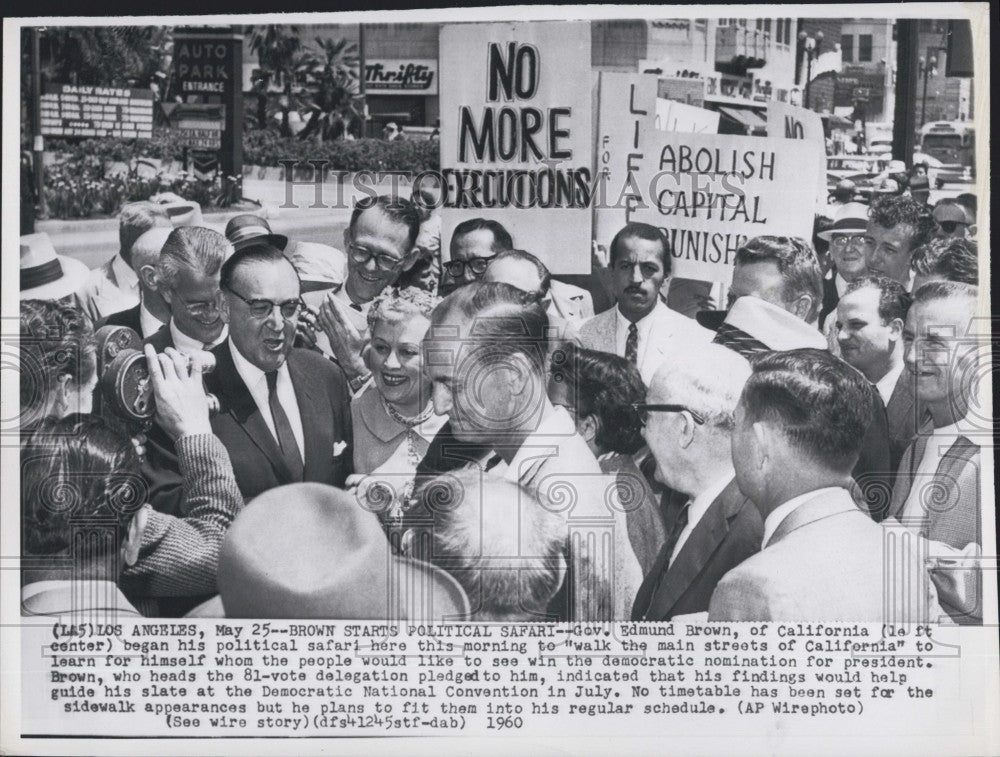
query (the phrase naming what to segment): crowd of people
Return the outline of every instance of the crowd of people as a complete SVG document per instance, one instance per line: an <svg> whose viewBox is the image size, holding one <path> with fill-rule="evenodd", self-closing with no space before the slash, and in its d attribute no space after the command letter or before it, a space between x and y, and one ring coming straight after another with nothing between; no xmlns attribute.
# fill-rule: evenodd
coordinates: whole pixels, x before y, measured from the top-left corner
<svg viewBox="0 0 1000 757"><path fill-rule="evenodd" d="M663 229L631 222L619 231L583 288L552 277L540 258L516 246L517 230L480 217L458 224L442 257L441 222L427 196L372 198L355 206L341 248L276 235L262 216L236 216L221 233L203 225L175 225L155 203L127 204L120 213L120 247L105 265L87 272L38 233L21 238L22 606L27 615L97 611L149 616L573 621L707 619L982 623L980 435L993 433L976 397L989 323L977 329L978 261L974 219L963 204L902 194L837 204L811 240L769 235L748 239L737 253L725 309L671 308L672 253ZM114 358L124 328L142 342L146 371L131 394ZM118 408L140 395L156 403L152 421L129 420Z"/></svg>

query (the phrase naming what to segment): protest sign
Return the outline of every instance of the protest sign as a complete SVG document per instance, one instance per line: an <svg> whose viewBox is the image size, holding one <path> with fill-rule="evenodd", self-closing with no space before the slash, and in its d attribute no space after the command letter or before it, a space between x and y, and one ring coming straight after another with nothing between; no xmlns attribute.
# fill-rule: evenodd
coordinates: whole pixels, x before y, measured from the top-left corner
<svg viewBox="0 0 1000 757"><path fill-rule="evenodd" d="M826 184L826 162L825 135L821 117L814 111L780 102L776 101L768 103L767 114L767 133L769 137L804 140L816 146L814 150L816 156L811 164L816 165L820 179L817 188L817 207L821 209L827 205L828 195Z"/></svg>
<svg viewBox="0 0 1000 757"><path fill-rule="evenodd" d="M442 237L446 246L457 223L479 216L498 221L510 231L517 246L537 254L554 273L575 274L590 272L591 211L590 206L593 158L591 77L585 73L590 70L590 29L587 23L502 23L443 25L440 33L442 212Z"/></svg>
<svg viewBox="0 0 1000 757"><path fill-rule="evenodd" d="M818 176L801 168L815 164L815 144L806 141L727 135L709 135L649 130L640 140L641 161L635 172L635 180L643 193L643 202L628 213L628 220L650 223L663 229L671 240L674 276L726 283L730 281L736 250L750 237L768 234L811 238Z"/></svg>
<svg viewBox="0 0 1000 757"><path fill-rule="evenodd" d="M633 180L635 169L645 159L640 147L642 136L654 129L657 83L657 76L629 73L601 72L599 77L596 161L597 172L594 196L595 241L607 250L614 235L626 222L627 206L637 204L643 194Z"/></svg>
<svg viewBox="0 0 1000 757"><path fill-rule="evenodd" d="M720 116L717 112L663 98L657 98L655 124L656 128L665 131L693 132L698 133L717 133Z"/></svg>

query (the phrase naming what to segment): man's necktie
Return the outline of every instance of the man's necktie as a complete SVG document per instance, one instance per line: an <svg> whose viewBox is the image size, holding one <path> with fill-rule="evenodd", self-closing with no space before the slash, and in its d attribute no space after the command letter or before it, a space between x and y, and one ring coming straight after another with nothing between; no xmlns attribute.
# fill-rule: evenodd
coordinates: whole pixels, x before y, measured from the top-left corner
<svg viewBox="0 0 1000 757"><path fill-rule="evenodd" d="M649 595L647 605L642 614L643 620L647 616L653 601L660 589L662 583L668 571L672 555L681 534L684 530L688 523L691 500L689 499L681 508L661 550L653 570L658 572L654 586Z"/></svg>
<svg viewBox="0 0 1000 757"><path fill-rule="evenodd" d="M358 303L350 302L350 307L358 312L362 312L362 308L361 305L357 304Z"/></svg>
<svg viewBox="0 0 1000 757"><path fill-rule="evenodd" d="M277 378L277 370L266 373L268 389L268 402L273 421L278 443L287 466L292 476L293 481L301 481L303 474L303 463L300 450L297 443L288 418L279 400L276 392Z"/></svg>
<svg viewBox="0 0 1000 757"><path fill-rule="evenodd" d="M748 359L755 354L770 351L770 348L744 331L727 323L723 323L718 326L717 334L713 342L729 348Z"/></svg>
<svg viewBox="0 0 1000 757"><path fill-rule="evenodd" d="M629 326L624 355L625 359L634 365L637 365L638 335L636 323L631 323Z"/></svg>

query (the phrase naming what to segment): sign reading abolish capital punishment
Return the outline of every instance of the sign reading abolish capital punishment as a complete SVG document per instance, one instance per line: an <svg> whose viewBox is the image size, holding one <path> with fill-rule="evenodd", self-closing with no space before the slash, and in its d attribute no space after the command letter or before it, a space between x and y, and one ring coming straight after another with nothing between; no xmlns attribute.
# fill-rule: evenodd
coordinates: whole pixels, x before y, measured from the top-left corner
<svg viewBox="0 0 1000 757"><path fill-rule="evenodd" d="M630 214L629 220L649 223L663 229L671 241L674 273L678 277L730 283L736 250L749 238L767 234L811 238L818 178L813 170L803 170L815 165L814 145L808 142L758 137L648 131L639 142L644 158L635 179L646 195Z"/></svg>
<svg viewBox="0 0 1000 757"><path fill-rule="evenodd" d="M517 246L538 255L554 273L576 274L590 271L592 142L591 42L588 23L504 23L443 25L440 38L441 105L442 237L446 246L457 223L479 216L498 221L510 231Z"/></svg>

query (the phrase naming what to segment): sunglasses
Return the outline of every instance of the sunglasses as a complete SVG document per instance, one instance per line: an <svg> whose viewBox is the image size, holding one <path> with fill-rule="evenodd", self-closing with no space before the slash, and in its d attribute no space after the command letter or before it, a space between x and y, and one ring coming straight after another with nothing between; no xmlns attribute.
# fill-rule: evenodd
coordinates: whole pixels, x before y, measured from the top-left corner
<svg viewBox="0 0 1000 757"><path fill-rule="evenodd" d="M636 414L640 422L645 426L648 422L650 412L686 412L690 414L695 422L700 425L704 424L707 421L703 415L685 406L677 404L658 404L634 403L630 406Z"/></svg>
<svg viewBox="0 0 1000 757"><path fill-rule="evenodd" d="M959 221L939 221L938 225L944 232L949 234L954 233L959 226L965 227L969 225Z"/></svg>
<svg viewBox="0 0 1000 757"><path fill-rule="evenodd" d="M487 257L475 257L466 261L460 260L454 260L443 263L443 268L452 278L457 279L462 278L467 267L477 276L484 274L489 264L495 256Z"/></svg>

